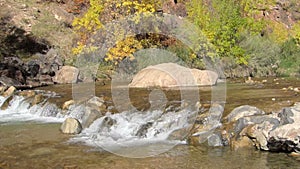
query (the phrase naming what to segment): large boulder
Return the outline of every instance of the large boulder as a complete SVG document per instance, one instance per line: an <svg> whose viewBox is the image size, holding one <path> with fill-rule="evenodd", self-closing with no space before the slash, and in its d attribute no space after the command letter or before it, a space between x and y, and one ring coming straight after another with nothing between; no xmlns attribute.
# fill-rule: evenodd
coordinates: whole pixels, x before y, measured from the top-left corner
<svg viewBox="0 0 300 169"><path fill-rule="evenodd" d="M184 67L174 63L163 63L156 65L147 67L143 69L135 75L132 81L129 85L129 87L143 88L152 87L168 87L189 86L208 86L216 84L218 78L218 74L212 71L207 70L203 70L191 69Z"/></svg>
<svg viewBox="0 0 300 169"><path fill-rule="evenodd" d="M300 153L300 103L296 103L293 107L289 108L285 108L278 114L280 118L281 125L273 130L270 131L268 137L268 146L271 151L295 152Z"/></svg>
<svg viewBox="0 0 300 169"><path fill-rule="evenodd" d="M61 126L60 131L61 129L62 133L69 134L77 134L81 132L82 128L82 127L80 123L77 119L73 118L67 118L63 123Z"/></svg>
<svg viewBox="0 0 300 169"><path fill-rule="evenodd" d="M61 84L72 83L76 83L78 79L79 71L80 70L75 67L71 66L63 66L57 73L53 78L53 81L56 83Z"/></svg>
<svg viewBox="0 0 300 169"><path fill-rule="evenodd" d="M283 152L293 152L300 153L300 103L295 103L295 105L291 107L284 108L279 112L271 114L265 115L258 113L256 113L261 111L252 111L252 113L246 113L247 116L242 117L238 118L230 118L229 123L224 125L229 126L232 124L231 129L227 129L228 133L232 133L231 138L231 147L237 147L246 137L251 140L253 145L255 145L257 149L272 151ZM233 117L238 117L237 115ZM251 145L252 144L246 144Z"/></svg>

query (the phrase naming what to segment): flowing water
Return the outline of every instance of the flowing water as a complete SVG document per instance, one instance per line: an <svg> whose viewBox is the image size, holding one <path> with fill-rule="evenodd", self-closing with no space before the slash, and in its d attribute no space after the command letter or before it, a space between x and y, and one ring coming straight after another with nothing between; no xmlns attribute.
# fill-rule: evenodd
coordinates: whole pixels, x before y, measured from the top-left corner
<svg viewBox="0 0 300 169"><path fill-rule="evenodd" d="M80 107L66 114L61 114L60 107L64 101L72 99L72 90L71 85L57 85L40 88L42 90L57 92L59 96L50 96L48 103L32 106L21 97L14 97L9 107L5 110L0 110L0 168L171 168L295 168L299 168L300 161L298 157L292 157L288 154L263 152L253 149L240 149L235 151L227 147L212 148L205 143L197 147L186 145L184 140L178 139L171 140L167 139L173 131L189 127L190 119L193 114L187 109L180 110L180 114L173 111L166 113L159 110L152 110L149 101L149 90L137 89L130 91L131 102L138 110L115 113L109 113L104 117L98 119L88 128L78 135L70 136L61 134L59 130L61 122L67 117L80 116ZM282 107L291 105L293 102L300 101L298 94L292 91L282 91L282 87L300 87L299 80L281 79L276 83L269 79L269 83L262 85L247 85L239 83L227 83L227 95L224 116L228 114L234 107L247 104L255 106L268 112L277 110ZM96 87L96 95L101 96L112 105L110 84ZM204 107L210 107L211 94L209 88L200 88L201 95L200 100ZM180 100L180 91L165 91L167 100L173 102ZM108 117L118 122L111 127L102 127ZM147 132L137 135L139 128L146 124L152 125ZM139 157L156 155L148 158L129 158L118 156L131 154L131 157ZM6 98L0 97L0 106ZM175 121L177 125L172 125Z"/></svg>

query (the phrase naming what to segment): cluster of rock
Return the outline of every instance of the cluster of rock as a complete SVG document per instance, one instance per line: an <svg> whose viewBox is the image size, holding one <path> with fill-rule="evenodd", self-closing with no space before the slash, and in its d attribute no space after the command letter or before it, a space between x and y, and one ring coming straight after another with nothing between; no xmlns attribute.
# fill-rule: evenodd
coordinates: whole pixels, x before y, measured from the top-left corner
<svg viewBox="0 0 300 169"><path fill-rule="evenodd" d="M70 66L64 66L64 62L63 60L54 49L50 49L47 54L36 54L36 59L32 59L26 63L20 59L16 57L5 57L3 61L1 61L0 66L0 85L5 86L14 86L17 88L29 88L57 83L68 83L77 82L79 73L79 71L77 68Z"/></svg>
<svg viewBox="0 0 300 169"><path fill-rule="evenodd" d="M67 134L78 134L83 130L81 129L87 128L97 119L101 117L105 116L107 107L103 98L98 97L94 96L88 100L80 103L77 103L73 100L66 101L63 105L62 108L63 115L64 114L68 116L61 126L60 130L64 133Z"/></svg>
<svg viewBox="0 0 300 169"><path fill-rule="evenodd" d="M278 152L300 153L300 103L295 103L293 106L284 108L280 111L267 114L263 111L253 106L246 105L235 108L230 114L223 119L225 121L221 125L222 106L217 104L211 106L210 112L206 113L200 113L197 118L190 137L188 138L189 144L196 145L206 142L211 146L230 146L234 149L255 147L260 150Z"/></svg>

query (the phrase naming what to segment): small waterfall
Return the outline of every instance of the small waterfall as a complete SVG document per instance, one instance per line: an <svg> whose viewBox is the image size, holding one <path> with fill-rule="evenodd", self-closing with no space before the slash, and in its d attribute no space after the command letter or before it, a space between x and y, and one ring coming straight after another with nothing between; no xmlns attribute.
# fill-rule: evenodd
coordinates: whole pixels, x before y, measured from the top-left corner
<svg viewBox="0 0 300 169"><path fill-rule="evenodd" d="M10 101L7 100L10 98L5 98L1 96L0 97L0 103L1 107L7 101L8 105L6 109L2 110L0 110L0 123L8 123L24 121L34 121L51 123L54 122L62 122L66 118L61 114L61 110L55 105L47 102L46 98L42 103L38 104L32 106L29 98L24 97L22 96L14 95Z"/></svg>
<svg viewBox="0 0 300 169"><path fill-rule="evenodd" d="M92 123L89 128L84 129L81 134L77 135L75 138L71 139L71 142L81 142L90 146L100 147L107 151L121 155L135 157L141 157L150 156L158 153L163 152L177 144L185 144L185 137L189 134L189 130L192 126L194 121L196 112L193 112L187 108L176 112L172 111L166 112L159 110L143 112L139 111L127 111L116 114L107 113L106 116L99 118Z"/></svg>

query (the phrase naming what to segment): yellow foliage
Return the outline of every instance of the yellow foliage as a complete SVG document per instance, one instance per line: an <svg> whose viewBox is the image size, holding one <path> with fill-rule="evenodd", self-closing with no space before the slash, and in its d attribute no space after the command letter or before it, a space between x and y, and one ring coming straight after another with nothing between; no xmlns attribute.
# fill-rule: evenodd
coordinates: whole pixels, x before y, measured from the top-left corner
<svg viewBox="0 0 300 169"><path fill-rule="evenodd" d="M286 41L287 39L288 41L289 35L289 31L285 26L284 24L278 22L272 21L274 22L270 21L269 27L273 30L272 31L270 35L271 39L272 39L276 42L278 43L282 43Z"/></svg>
<svg viewBox="0 0 300 169"><path fill-rule="evenodd" d="M111 61L115 63L116 65L120 61L127 57L129 57L132 61L134 58L133 53L142 48L143 47L141 43L133 37L129 37L119 42L118 41L114 48L110 48L105 59L105 61Z"/></svg>
<svg viewBox="0 0 300 169"><path fill-rule="evenodd" d="M293 25L292 30L292 35L293 37L296 41L297 45L300 45L300 21L298 22L297 23Z"/></svg>

